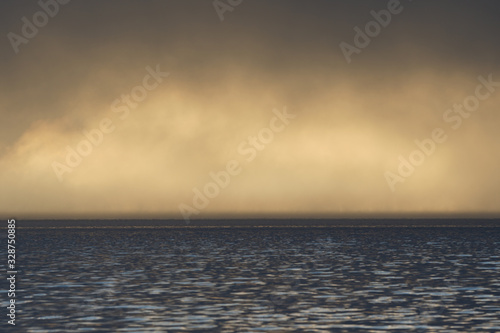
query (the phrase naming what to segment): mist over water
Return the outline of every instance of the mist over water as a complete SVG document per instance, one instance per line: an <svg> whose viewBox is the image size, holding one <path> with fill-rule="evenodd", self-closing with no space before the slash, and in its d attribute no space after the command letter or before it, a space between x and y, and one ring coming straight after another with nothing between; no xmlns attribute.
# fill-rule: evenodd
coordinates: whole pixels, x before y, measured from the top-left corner
<svg viewBox="0 0 500 333"><path fill-rule="evenodd" d="M440 331L453 332L480 331L491 332L500 330L500 228L283 228L129 228L19 229L19 268L18 323L12 331L23 332L113 331L117 332L180 331L215 332L275 331L341 332L378 331Z"/></svg>

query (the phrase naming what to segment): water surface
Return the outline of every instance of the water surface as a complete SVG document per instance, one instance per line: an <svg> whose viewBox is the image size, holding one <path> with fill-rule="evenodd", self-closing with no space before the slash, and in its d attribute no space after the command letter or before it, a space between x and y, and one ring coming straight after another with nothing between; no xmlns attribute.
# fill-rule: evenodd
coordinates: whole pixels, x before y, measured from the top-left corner
<svg viewBox="0 0 500 333"><path fill-rule="evenodd" d="M17 325L13 331L26 332L110 331L117 332L166 332L189 331L203 332L288 331L326 332L393 331L491 332L500 331L500 228L189 228L139 228L72 229L57 228L53 229L18 229L19 288Z"/></svg>

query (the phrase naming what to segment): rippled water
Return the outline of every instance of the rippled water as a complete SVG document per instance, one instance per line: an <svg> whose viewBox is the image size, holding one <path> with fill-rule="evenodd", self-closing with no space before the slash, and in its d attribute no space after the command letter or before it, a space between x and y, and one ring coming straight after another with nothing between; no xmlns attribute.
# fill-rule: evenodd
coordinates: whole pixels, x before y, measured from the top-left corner
<svg viewBox="0 0 500 333"><path fill-rule="evenodd" d="M69 332L73 331L158 332L193 331L206 332L289 331L327 332L390 331L440 331L445 332L500 331L500 228L160 228L113 228L105 229L18 229L19 288L17 325L13 332Z"/></svg>

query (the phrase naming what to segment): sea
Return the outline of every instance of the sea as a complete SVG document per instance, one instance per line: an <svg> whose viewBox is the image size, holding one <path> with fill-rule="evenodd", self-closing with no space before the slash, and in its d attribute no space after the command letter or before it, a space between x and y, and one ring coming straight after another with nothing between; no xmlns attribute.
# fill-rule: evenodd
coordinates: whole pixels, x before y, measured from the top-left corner
<svg viewBox="0 0 500 333"><path fill-rule="evenodd" d="M16 326L7 324L8 284L2 283L3 332L500 332L500 227L445 227L293 226L253 227L195 226L117 226L99 227L95 225L75 227L26 227L16 229Z"/></svg>

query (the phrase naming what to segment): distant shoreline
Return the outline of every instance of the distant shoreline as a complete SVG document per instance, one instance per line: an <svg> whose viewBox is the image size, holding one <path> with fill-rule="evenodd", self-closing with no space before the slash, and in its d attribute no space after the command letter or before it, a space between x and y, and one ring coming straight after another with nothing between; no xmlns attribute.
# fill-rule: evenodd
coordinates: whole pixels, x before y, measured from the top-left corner
<svg viewBox="0 0 500 333"><path fill-rule="evenodd" d="M500 227L500 219L462 218L464 219L450 218L409 218L405 219L389 218L378 218L370 219L366 218L338 219L316 219L312 218L288 219L281 218L279 219L208 219L192 220L188 225L184 220L166 219L88 219L28 220L16 220L16 228L119 228L123 227L138 228L158 228L162 227L183 228L212 227L364 227L368 228L373 227ZM6 225L1 227L6 228Z"/></svg>

